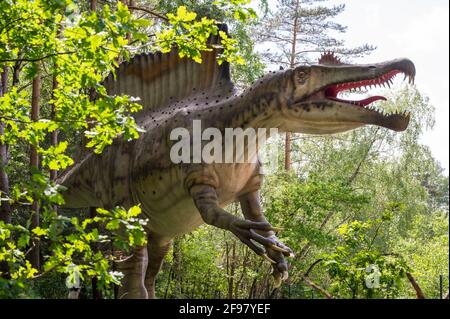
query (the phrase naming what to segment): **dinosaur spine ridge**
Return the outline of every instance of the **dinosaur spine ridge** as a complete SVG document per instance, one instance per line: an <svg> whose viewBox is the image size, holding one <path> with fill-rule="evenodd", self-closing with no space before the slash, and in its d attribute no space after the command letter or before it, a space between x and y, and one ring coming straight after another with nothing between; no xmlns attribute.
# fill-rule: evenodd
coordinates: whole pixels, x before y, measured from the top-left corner
<svg viewBox="0 0 450 319"><path fill-rule="evenodd" d="M111 74L104 80L104 85L110 95L125 94L140 98L144 109L136 115L138 120L150 112L167 106L202 91L206 92L214 90L220 87L232 86L230 78L230 71L229 62L224 62L220 66L217 62L217 57L221 50L212 46L220 43L220 36L210 36L208 43L213 51L202 52L202 64L197 63L187 58L180 58L175 47L168 53L160 52L136 55L128 62L121 63L116 71L116 78ZM226 31L226 25L221 25L218 30Z"/></svg>

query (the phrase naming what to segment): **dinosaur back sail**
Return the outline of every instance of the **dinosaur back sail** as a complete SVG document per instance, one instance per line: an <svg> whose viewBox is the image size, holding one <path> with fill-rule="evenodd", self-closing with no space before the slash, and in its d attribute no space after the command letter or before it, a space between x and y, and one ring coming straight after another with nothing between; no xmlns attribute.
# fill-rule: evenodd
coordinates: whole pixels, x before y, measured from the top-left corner
<svg viewBox="0 0 450 319"><path fill-rule="evenodd" d="M121 63L116 72L116 80L111 73L104 81L104 85L110 95L125 94L140 98L144 109L136 115L137 120L145 114L161 108L200 92L214 91L221 88L233 86L230 79L230 67L228 62L223 62L220 66L217 62L217 57L220 49L214 48L210 51L202 52L202 64L197 63L190 59L179 57L178 51L175 47L170 53L154 53L137 55L128 62ZM220 36L211 36L208 42L209 46L220 44ZM226 31L227 27L221 24L219 30Z"/></svg>

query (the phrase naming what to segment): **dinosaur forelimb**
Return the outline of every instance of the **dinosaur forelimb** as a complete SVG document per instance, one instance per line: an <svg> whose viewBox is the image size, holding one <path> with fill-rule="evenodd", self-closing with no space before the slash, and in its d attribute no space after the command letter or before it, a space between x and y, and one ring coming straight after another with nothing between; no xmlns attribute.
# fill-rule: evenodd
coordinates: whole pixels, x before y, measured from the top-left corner
<svg viewBox="0 0 450 319"><path fill-rule="evenodd" d="M278 288L281 284L283 280L287 280L288 276L288 265L284 257L293 256L293 251L279 240L275 235L274 231L279 231L279 228L272 227L271 231L258 231L260 235L266 237L265 246L264 244L268 258L265 259L272 261L273 271L273 275L275 280L274 287ZM259 191L254 191L241 196L239 199L243 213L246 219L259 222L268 223L262 211L259 200Z"/></svg>
<svg viewBox="0 0 450 319"><path fill-rule="evenodd" d="M261 222L257 221L243 220L233 215L222 209L219 205L216 191L212 186L206 185L195 185L191 187L190 192L196 206L205 223L223 229L231 231L234 234L245 244L257 254L262 256L266 253L264 248L254 243L255 242L268 247L277 243L271 239L263 236L254 231L260 231L271 232L274 228L266 221Z"/></svg>

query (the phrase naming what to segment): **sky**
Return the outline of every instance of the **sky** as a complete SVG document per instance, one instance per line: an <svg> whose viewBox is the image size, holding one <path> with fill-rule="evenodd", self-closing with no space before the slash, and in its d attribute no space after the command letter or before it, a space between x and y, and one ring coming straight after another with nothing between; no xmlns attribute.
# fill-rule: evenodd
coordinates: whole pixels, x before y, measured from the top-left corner
<svg viewBox="0 0 450 319"><path fill-rule="evenodd" d="M335 18L335 21L347 27L347 32L338 36L345 41L347 47L354 47L367 43L378 47L375 51L368 56L354 62L369 63L381 62L397 58L406 57L412 60L415 64L417 72L415 82L420 92L429 98L431 103L435 108L436 123L433 130L426 132L421 142L430 147L433 155L445 170L447 175L449 171L449 0L330 0L322 3L324 5L343 4L347 5L345 11ZM270 7L275 8L276 0L268 0Z"/></svg>
<svg viewBox="0 0 450 319"><path fill-rule="evenodd" d="M378 62L406 56L415 63L417 73L415 82L420 92L429 97L430 103L435 107L436 124L433 130L425 133L422 142L430 147L434 156L440 163L448 175L449 169L449 0L442 0L329 0L329 4L346 3L346 10L336 18L336 21L348 27L347 32L341 36L349 47L367 43L374 45L378 48L369 56L364 58L364 63Z"/></svg>

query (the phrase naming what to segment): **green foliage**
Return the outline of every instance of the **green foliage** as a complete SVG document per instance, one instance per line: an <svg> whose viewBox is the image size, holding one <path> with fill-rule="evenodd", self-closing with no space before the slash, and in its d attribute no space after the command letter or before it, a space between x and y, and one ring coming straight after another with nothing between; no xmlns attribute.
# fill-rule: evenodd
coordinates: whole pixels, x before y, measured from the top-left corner
<svg viewBox="0 0 450 319"><path fill-rule="evenodd" d="M387 252L383 252L383 247L377 247L376 242L379 236L379 232L384 230L385 224L390 222L393 214L401 214L404 206L400 204L390 204L381 217L375 220L369 219L363 222L356 220L349 223L342 224L337 230L338 236L337 241L337 245L332 252L324 254L324 263L327 271L333 281L330 287L331 291L339 294L340 297L353 298L394 298L398 296L398 290L405 273L409 270L404 260L400 257L394 254Z"/></svg>
<svg viewBox="0 0 450 319"><path fill-rule="evenodd" d="M322 224L324 220L329 220L333 215L342 216L355 216L364 208L368 201L367 197L363 194L356 193L346 181L339 178L328 180L319 175L310 175L307 182L293 175L288 175L284 174L271 176L267 182L267 193L263 194L265 211L269 219L276 225L283 225L287 230L281 234L293 239L286 243L300 250L305 241L311 242L318 245L323 245L334 239L322 231L323 227Z"/></svg>
<svg viewBox="0 0 450 319"><path fill-rule="evenodd" d="M72 11L76 8L71 1L17 1L9 4L2 3L0 14L3 23L0 44L0 64L12 65L13 60L33 62L24 65L25 78L32 79L36 73L38 64L42 67L52 67L52 74L56 75L58 86L52 93L53 97L47 102L54 106L56 117L51 119L42 119L36 122L30 121L29 116L31 105L31 92L26 90L19 92L16 86L0 98L0 121L5 124L5 135L1 136L2 141L13 145L23 140L36 147L43 158L43 168L54 169L63 169L74 162L65 154L65 143L55 147L42 147L46 135L56 130L61 130L69 133L90 127L85 133L89 141L88 146L100 152L118 136L123 136L127 139L138 138L138 129L131 114L139 110L141 106L137 104L129 97L107 97L105 89L99 84L106 73L113 71L119 58L128 56L125 37L129 33L138 35L139 21L131 16L127 8L120 4L114 12L106 5L100 13L79 13ZM90 97L89 90L95 90L100 97L93 102Z"/></svg>
<svg viewBox="0 0 450 319"><path fill-rule="evenodd" d="M240 54L240 52L237 41L229 38L226 33L218 30L218 21L204 16L197 21L197 13L190 11L184 6L179 6L175 14L167 13L168 21L168 25L164 26L161 32L156 34L156 40L154 49L164 52L169 52L175 44L179 51L180 57L188 57L199 63L202 62L201 52L213 50L207 45L207 41L210 36L219 34L222 43L217 47L222 49L222 53L219 56L218 62L220 64L226 61L240 65L246 63ZM242 7L238 6L241 2L248 2L246 1L236 1L231 5L225 5L225 1L217 1L212 4L218 6L224 10L228 15L232 12L235 19L242 22L246 22L250 19L255 17L254 12L248 13Z"/></svg>
<svg viewBox="0 0 450 319"><path fill-rule="evenodd" d="M414 216L409 228L406 236L395 242L393 249L402 255L407 260L412 274L419 284L424 293L427 298L439 298L439 276L443 275L444 295L448 289L449 259L449 228L448 215L438 211L430 214L418 215ZM411 299L415 297L413 290L408 290L404 294Z"/></svg>
<svg viewBox="0 0 450 319"><path fill-rule="evenodd" d="M6 263L8 269L0 272L0 298L8 298L21 296L27 289L30 281L52 272L62 274L67 277L66 284L71 287L78 286L82 282L92 278L97 278L100 289L106 289L113 284L120 285L121 273L110 270L112 262L117 261L110 249L119 249L125 252L130 252L131 248L146 245L146 238L144 228L146 221L137 217L142 213L138 205L127 210L118 207L110 211L98 208L96 217L83 219L76 217L69 218L52 212L44 215L44 221L42 225L31 230L19 225L6 224L0 220L0 263ZM35 241L49 241L49 255L44 257L43 274L39 274L37 269L33 268L26 258L26 249ZM108 232L101 232L104 228Z"/></svg>
<svg viewBox="0 0 450 319"><path fill-rule="evenodd" d="M171 19L179 8L183 7L187 8L185 15L195 12L197 17L201 17L201 21L205 21L204 24L213 21L217 23L226 23L229 28L230 37L221 32L222 42L220 46L224 51L219 58L220 62L227 61L232 64L233 77L236 84L240 86L247 86L263 75L264 67L258 54L254 53L254 39L252 36L253 28L258 22L255 11L247 5L251 2L247 0L229 1L188 1L184 0L168 1L158 1L158 8L165 12L170 12ZM178 44L178 40L182 41L186 34L184 27L180 27L178 34L171 31L172 29L161 32L165 37L168 32L173 33L167 37ZM217 27L215 24L205 29L205 34L217 34ZM200 60L199 52L191 49L192 53ZM168 50L171 43L169 40L165 41ZM189 43L184 42L182 45L187 46Z"/></svg>

